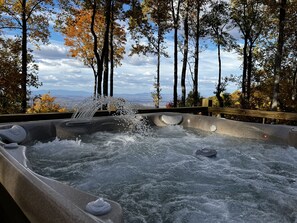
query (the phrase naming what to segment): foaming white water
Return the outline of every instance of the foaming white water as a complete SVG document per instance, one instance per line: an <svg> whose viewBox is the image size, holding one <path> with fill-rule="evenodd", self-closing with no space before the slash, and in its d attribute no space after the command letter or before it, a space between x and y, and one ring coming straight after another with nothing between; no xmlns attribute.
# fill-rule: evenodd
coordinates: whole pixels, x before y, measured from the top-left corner
<svg viewBox="0 0 297 223"><path fill-rule="evenodd" d="M164 128L154 129L153 134L146 136L124 132L115 134L104 132L82 137L80 143L76 140L57 140L43 144L39 143L28 149L27 155L33 166L35 171L41 174L67 183L79 189L115 200L121 204L124 210L125 222L210 222L294 222L297 218L296 206L297 202L297 152L295 148L278 146L245 139L226 138L215 134L210 134L193 130L186 130L179 126L169 126ZM208 147L218 151L217 158L195 157L195 150Z"/></svg>
<svg viewBox="0 0 297 223"><path fill-rule="evenodd" d="M72 116L72 119L85 120L90 120L98 110L106 109L109 111L117 111L119 115L135 115L136 108L129 102L125 100L126 99L111 97L104 96L100 97L91 97L87 98L75 107L75 111Z"/></svg>
<svg viewBox="0 0 297 223"><path fill-rule="evenodd" d="M118 125L122 125L127 130L144 135L150 134L150 126L148 126L145 119L135 113L137 113L137 106L132 104L126 100L121 98L107 97L100 97L96 98L92 97L87 98L78 105L77 106L72 116L70 121L67 123L69 126L77 124L88 124L93 117L96 112L100 109L106 109L110 112L111 111L115 111L114 115L122 118Z"/></svg>

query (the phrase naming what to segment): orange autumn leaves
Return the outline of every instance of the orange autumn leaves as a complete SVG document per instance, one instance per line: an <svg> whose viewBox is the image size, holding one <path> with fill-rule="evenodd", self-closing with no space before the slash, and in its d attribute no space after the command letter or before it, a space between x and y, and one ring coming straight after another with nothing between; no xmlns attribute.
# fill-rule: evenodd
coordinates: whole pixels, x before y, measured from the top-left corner
<svg viewBox="0 0 297 223"><path fill-rule="evenodd" d="M90 30L91 18L92 12L89 10L78 10L75 16L67 18L66 25L62 30L62 32L65 36L65 45L70 47L70 55L73 57L79 58L85 65L90 67L95 66L96 62L95 60L94 49L93 37ZM115 65L119 64L125 52L124 44L126 40L124 28L118 24L114 24L114 50L115 48L114 57ZM97 13L95 20L95 31L98 38L98 50L103 49L103 44L105 28L105 18L104 13Z"/></svg>

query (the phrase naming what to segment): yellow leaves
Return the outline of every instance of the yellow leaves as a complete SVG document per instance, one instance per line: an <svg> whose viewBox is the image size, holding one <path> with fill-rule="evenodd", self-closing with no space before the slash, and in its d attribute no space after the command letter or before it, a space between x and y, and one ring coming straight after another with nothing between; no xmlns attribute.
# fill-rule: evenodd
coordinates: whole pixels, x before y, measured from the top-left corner
<svg viewBox="0 0 297 223"><path fill-rule="evenodd" d="M231 95L230 93L230 99L234 102L239 102L241 96L241 92L238 90L234 91Z"/></svg>
<svg viewBox="0 0 297 223"><path fill-rule="evenodd" d="M5 0L0 0L0 7L1 7L7 2Z"/></svg>
<svg viewBox="0 0 297 223"><path fill-rule="evenodd" d="M43 94L40 99L41 101L50 103L54 102L55 98L56 97L52 97L48 94Z"/></svg>
<svg viewBox="0 0 297 223"><path fill-rule="evenodd" d="M67 112L67 109L65 108L62 108L58 109L58 112Z"/></svg>
<svg viewBox="0 0 297 223"><path fill-rule="evenodd" d="M44 94L40 97L35 99L31 108L27 109L27 113L38 113L57 112L66 112L67 110L66 108L62 107L58 104L54 103L54 102L56 98L51 96L50 96L49 92L48 94Z"/></svg>
<svg viewBox="0 0 297 223"><path fill-rule="evenodd" d="M142 13L145 15L150 14L152 12L154 4L154 2L147 0L145 0L142 4Z"/></svg>

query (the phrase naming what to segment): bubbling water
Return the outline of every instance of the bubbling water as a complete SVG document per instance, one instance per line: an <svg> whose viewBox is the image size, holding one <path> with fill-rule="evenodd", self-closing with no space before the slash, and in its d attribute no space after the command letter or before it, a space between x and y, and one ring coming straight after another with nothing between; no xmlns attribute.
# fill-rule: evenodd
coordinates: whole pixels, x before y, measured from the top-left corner
<svg viewBox="0 0 297 223"><path fill-rule="evenodd" d="M79 140L56 140L46 143L38 143L27 150L27 155L35 172L40 174L63 182L82 190L117 201L123 206L125 223L140 222L163 223L168 222L178 223L183 222L191 223L208 222L297 222L297 207L297 150L291 147L282 147L246 139L228 138L214 134L191 129L185 129L180 126L168 126L163 128L154 128L151 135L145 136L128 132L117 133L99 132L88 136L84 136ZM197 157L195 151L202 148L210 148L215 149L219 152L215 158Z"/></svg>

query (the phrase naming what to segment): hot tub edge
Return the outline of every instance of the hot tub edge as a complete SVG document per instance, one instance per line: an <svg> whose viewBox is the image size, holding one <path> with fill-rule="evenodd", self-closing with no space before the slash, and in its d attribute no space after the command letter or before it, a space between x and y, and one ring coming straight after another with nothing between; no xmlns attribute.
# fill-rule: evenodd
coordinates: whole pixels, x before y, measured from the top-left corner
<svg viewBox="0 0 297 223"><path fill-rule="evenodd" d="M98 217L89 214L83 210L86 204L91 201L97 199L97 197L83 192L56 181L40 176L36 174L26 167L13 157L4 148L0 146L0 182L23 212L30 222L35 223L45 222L43 223L58 222L68 223L75 222L83 222L88 223L97 222L122 222L122 210L120 205L112 201L108 201L112 204L113 211L104 216Z"/></svg>
<svg viewBox="0 0 297 223"><path fill-rule="evenodd" d="M0 146L0 182L6 189L27 217L32 222L92 222L105 222L111 220L116 223L122 221L122 209L116 202L112 202L114 212L108 215L97 218L87 213L83 210L86 203L96 199L95 196L82 192L58 182L38 175L26 167L24 153L22 158L20 146L20 152L15 151L15 155L13 150L7 150ZM199 129L237 137L243 137L255 139L297 147L297 132L295 127L289 126L281 126L252 123L247 123L217 118L198 115L175 113L166 113L145 114L141 114L145 119L146 117L151 125L160 126L168 125L160 119L161 115L183 116L182 122L173 122L185 127L195 128ZM23 144L29 143L33 140L46 140L57 137L63 136L63 131L69 129L65 125L68 120L52 120L15 123L23 127L29 134ZM115 117L95 117L92 126L76 126L71 135L75 135L86 129L90 133L107 129L112 129L118 125L113 125L112 121ZM4 125L10 125L8 122Z"/></svg>

